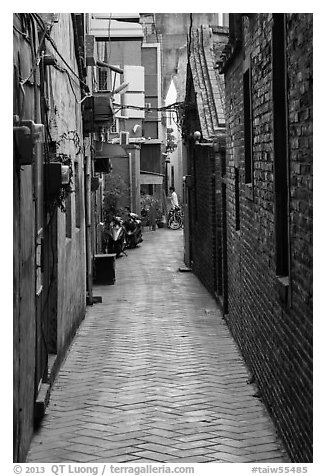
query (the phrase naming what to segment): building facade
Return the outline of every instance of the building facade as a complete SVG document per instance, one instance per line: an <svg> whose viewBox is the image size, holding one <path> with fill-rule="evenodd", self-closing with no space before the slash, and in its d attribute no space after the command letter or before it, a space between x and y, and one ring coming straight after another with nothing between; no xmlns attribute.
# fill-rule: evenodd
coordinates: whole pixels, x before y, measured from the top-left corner
<svg viewBox="0 0 326 476"><path fill-rule="evenodd" d="M225 145L212 125L220 120L216 111L216 102L212 94L215 88L219 89L220 79L208 66L204 30L193 31L189 44L186 100L184 106L184 139L187 144L188 173L186 181L185 261L217 299L223 310L225 319L246 360L261 397L269 410L294 462L312 462L312 14L230 14L228 41L214 66L225 76L225 95L221 109L225 115Z"/></svg>
<svg viewBox="0 0 326 476"><path fill-rule="evenodd" d="M114 120L109 97L98 97L86 81L87 72L85 43L86 25L84 14L39 14L21 13L13 15L14 56L13 61L13 112L14 116L13 135L13 195L14 251L13 284L14 303L13 316L13 340L14 362L13 395L14 461L24 461L34 429L43 416L49 397L49 392L57 370L78 327L85 315L87 302L92 305L92 280L94 240L90 232L93 219L91 205L96 187L91 187L95 176L94 149L95 141Z"/></svg>
<svg viewBox="0 0 326 476"><path fill-rule="evenodd" d="M225 74L227 135L226 140L226 196L228 271L228 307L227 322L258 384L261 393L295 462L312 462L312 14L231 14L229 42L223 54L221 71Z"/></svg>
<svg viewBox="0 0 326 476"><path fill-rule="evenodd" d="M112 65L112 70L98 68L96 80L98 90L109 90L112 95L115 117L113 125L101 139L98 145L98 157L110 157L112 164L112 172L119 174L126 184L129 191L126 204L133 211L140 214L140 202L141 192L153 195L156 191L157 196L161 197L163 179L162 168L162 149L163 135L161 123L161 58L160 43L148 31L142 22L141 14L108 14L88 14L89 32L94 39L97 58L100 62ZM117 143L126 151L126 156L115 153ZM151 30L154 25L150 24Z"/></svg>
<svg viewBox="0 0 326 476"><path fill-rule="evenodd" d="M225 189L222 195L222 183L224 170L225 152L224 79L216 67L216 63L226 44L228 37L228 27L218 26L213 27L203 26L191 32L188 55L187 81L182 124L184 141L187 149L186 172L184 179L184 192L183 196L185 223L185 263L190 267L203 283L218 300L222 307L227 305L226 266L226 223L222 212L225 199Z"/></svg>
<svg viewBox="0 0 326 476"><path fill-rule="evenodd" d="M217 299L223 311L225 319L248 365L258 389L258 396L262 398L272 416L294 462L312 462L312 176L312 14L230 14L227 43L221 51L217 43L211 42L205 28L193 29L188 42L187 86L183 117L183 135L187 150L187 174L185 178L185 262ZM215 65L209 66L209 50L215 51ZM220 109L213 91L220 91ZM224 84L216 72L216 68L224 77Z"/></svg>

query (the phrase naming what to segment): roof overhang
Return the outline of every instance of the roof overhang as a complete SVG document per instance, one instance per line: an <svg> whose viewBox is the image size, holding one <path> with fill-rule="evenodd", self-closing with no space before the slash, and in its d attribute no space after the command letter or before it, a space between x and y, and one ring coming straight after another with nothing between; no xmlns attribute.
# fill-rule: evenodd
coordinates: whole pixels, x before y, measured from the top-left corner
<svg viewBox="0 0 326 476"><path fill-rule="evenodd" d="M164 175L156 173L147 172L145 171L141 171L140 174L140 184L147 185L162 185L163 183L163 181Z"/></svg>
<svg viewBox="0 0 326 476"><path fill-rule="evenodd" d="M105 159L124 158L128 158L129 156L125 149L118 144L106 143L98 142L96 147L95 158L98 159Z"/></svg>

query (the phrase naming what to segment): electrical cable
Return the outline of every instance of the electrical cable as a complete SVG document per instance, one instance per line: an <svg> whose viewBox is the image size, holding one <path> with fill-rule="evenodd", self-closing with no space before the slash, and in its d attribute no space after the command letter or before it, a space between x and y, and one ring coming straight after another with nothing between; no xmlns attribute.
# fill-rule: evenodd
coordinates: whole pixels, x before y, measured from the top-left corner
<svg viewBox="0 0 326 476"><path fill-rule="evenodd" d="M77 98L76 94L74 90L74 88L72 84L72 79L67 71L65 71L67 75L70 86L73 94L75 98L76 103L80 102L79 101Z"/></svg>
<svg viewBox="0 0 326 476"><path fill-rule="evenodd" d="M63 57L59 51L54 41L51 37L46 30L46 27L42 19L36 14L31 14L36 20L40 28L42 28L45 36L51 44L56 52L67 67L68 67L69 71L66 68L63 68L57 64L53 65L57 70L66 73L68 78L71 89L75 98L76 103L79 104L87 97L87 93L81 102L77 97L74 89L72 84L72 80L79 88L81 83L89 90L87 84L82 81L79 77L72 69ZM70 70L73 74L78 80L78 83L70 74L69 72Z"/></svg>
<svg viewBox="0 0 326 476"><path fill-rule="evenodd" d="M24 33L18 29L15 25L13 25L13 29L18 33L23 36L26 40L30 42L30 38L28 34L26 33Z"/></svg>
<svg viewBox="0 0 326 476"><path fill-rule="evenodd" d="M89 88L87 84L83 81L82 81L78 75L70 66L60 52L55 42L51 36L49 34L46 29L46 27L43 21L39 15L37 14L32 14L34 13L30 14L35 18L39 25L45 33L46 37L51 44L54 49L64 63L72 74L77 78L79 82L89 90Z"/></svg>
<svg viewBox="0 0 326 476"><path fill-rule="evenodd" d="M28 77L23 80L20 81L21 86L23 86L31 77L35 72L40 63L41 59L40 53L41 47L45 37L45 34L44 34L41 39L39 43L39 46L35 55L35 63L32 63L32 68L30 73ZM33 41L32 42L34 45Z"/></svg>
<svg viewBox="0 0 326 476"><path fill-rule="evenodd" d="M149 108L145 106L125 105L121 105L117 103L113 103L113 107L117 107L121 108L118 110L125 109L132 109L144 111L167 111L176 112L179 108L183 108L187 105L183 102L177 102L167 106L157 107L151 107ZM188 105L191 106L191 104Z"/></svg>

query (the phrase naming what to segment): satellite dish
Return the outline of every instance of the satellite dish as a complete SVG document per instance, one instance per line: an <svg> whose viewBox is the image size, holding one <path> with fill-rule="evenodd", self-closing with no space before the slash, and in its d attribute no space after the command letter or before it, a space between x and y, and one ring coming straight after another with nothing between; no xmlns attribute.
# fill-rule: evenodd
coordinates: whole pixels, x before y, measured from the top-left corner
<svg viewBox="0 0 326 476"><path fill-rule="evenodd" d="M141 130L141 126L139 124L135 124L137 125L134 125L133 129L133 133L136 133L140 128Z"/></svg>

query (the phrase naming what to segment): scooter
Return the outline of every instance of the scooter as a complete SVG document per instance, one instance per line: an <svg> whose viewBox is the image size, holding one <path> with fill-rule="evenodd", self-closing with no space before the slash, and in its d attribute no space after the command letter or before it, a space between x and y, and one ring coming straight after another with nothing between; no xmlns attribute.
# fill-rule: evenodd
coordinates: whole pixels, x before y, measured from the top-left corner
<svg viewBox="0 0 326 476"><path fill-rule="evenodd" d="M126 240L126 244L128 248L135 248L138 244L142 242L143 240L142 236L141 221L138 215L129 211L127 219L124 221L124 225Z"/></svg>
<svg viewBox="0 0 326 476"><path fill-rule="evenodd" d="M118 257L123 253L126 246L126 235L123 221L119 216L114 216L110 221L106 235L106 243L107 249L109 253L116 253L117 257Z"/></svg>

